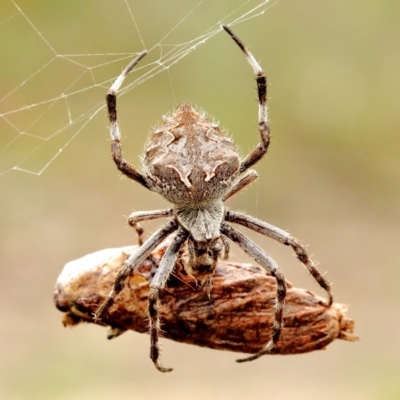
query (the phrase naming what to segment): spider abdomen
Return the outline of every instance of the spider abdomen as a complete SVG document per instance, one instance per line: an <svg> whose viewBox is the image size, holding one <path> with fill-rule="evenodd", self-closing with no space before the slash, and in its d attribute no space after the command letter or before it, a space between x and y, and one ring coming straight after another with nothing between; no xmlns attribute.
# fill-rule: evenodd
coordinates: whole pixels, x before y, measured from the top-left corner
<svg viewBox="0 0 400 400"><path fill-rule="evenodd" d="M178 204L206 203L213 200L221 198L229 189L238 176L240 163L239 156L233 143L217 125L198 112L189 103L183 103L170 117L166 118L164 122L154 133L150 139L145 153L144 164L148 177L152 183L155 190L173 203Z"/></svg>

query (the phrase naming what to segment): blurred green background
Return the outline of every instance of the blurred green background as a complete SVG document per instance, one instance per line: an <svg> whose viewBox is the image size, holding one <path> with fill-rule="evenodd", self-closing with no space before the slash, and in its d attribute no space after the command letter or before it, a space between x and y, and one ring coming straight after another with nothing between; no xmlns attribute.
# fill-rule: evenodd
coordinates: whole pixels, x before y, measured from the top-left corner
<svg viewBox="0 0 400 400"><path fill-rule="evenodd" d="M308 1L280 0L261 15L233 27L235 31L250 48L267 73L269 84L269 106L273 141L267 157L256 167L261 178L247 190L229 201L229 208L242 210L287 230L304 242L332 283L336 302L348 304L361 340L355 343L336 341L325 351L300 356L268 357L242 366L234 362L238 355L163 341L163 364L176 368L170 375L157 372L148 358L149 344L147 335L129 333L109 343L103 328L87 325L68 330L61 326L61 314L52 305L52 291L57 277L66 262L97 250L135 243L134 233L126 227L125 217L132 211L157 209L168 206L163 199L120 177L110 157L106 111L102 110L71 140L80 127L79 123L59 133L19 167L39 171L63 146L68 145L40 176L13 170L0 176L1 260L0 310L1 316L0 398L7 399L243 399L400 399L399 244L400 212L399 162L400 138L400 3L396 1ZM257 3L197 1L128 1L144 44L123 1L37 1L17 0L20 12L10 0L0 2L1 67L0 97L18 89L0 103L0 174L19 163L40 141L21 132L46 138L103 101L107 84L93 85L114 78L128 61L113 53L131 53L152 48L148 58L152 63L172 45L194 39L211 27L243 3L243 12ZM225 126L245 155L258 141L255 84L250 66L226 34L221 32L171 67L120 97L119 108L126 157L137 165L149 129L180 102L186 100L207 110ZM295 259L289 249L249 232L250 235L279 262L287 278L295 285L317 291L317 286ZM58 101L20 111L22 106L58 97ZM239 249L233 248L231 260L247 260ZM89 89L60 101L61 94L84 88ZM145 225L147 234L161 223ZM59 57L74 54L86 54L73 58ZM35 74L25 85L19 84ZM169 37L163 37L177 25Z"/></svg>

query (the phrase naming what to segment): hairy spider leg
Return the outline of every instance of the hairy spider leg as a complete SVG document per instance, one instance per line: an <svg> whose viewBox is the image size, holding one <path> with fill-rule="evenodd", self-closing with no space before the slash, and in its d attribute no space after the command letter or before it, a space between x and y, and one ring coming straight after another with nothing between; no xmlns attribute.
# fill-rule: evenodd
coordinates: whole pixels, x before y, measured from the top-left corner
<svg viewBox="0 0 400 400"><path fill-rule="evenodd" d="M108 111L108 115L110 123L111 147L112 155L114 161L118 169L124 174L148 189L151 190L150 185L145 176L139 172L136 168L126 161L122 156L121 136L118 121L117 123L116 94L127 75L147 53L147 51L143 51L126 67L110 88L106 96L106 102Z"/></svg>
<svg viewBox="0 0 400 400"><path fill-rule="evenodd" d="M242 173L261 159L267 152L270 142L270 130L268 122L267 107L267 81L266 76L261 67L254 57L239 38L238 38L228 26L222 25L223 29L227 32L240 48L242 50L256 75L259 106L259 118L258 122L261 141L256 147L245 159L241 161L240 172Z"/></svg>
<svg viewBox="0 0 400 400"><path fill-rule="evenodd" d="M150 255L153 250L171 233L178 229L178 225L176 221L172 220L156 232L134 253L126 260L122 268L119 272L116 278L112 289L93 317L97 320L101 320L107 310L113 303L115 298L123 289L125 285L125 281L138 265L141 265Z"/></svg>
<svg viewBox="0 0 400 400"><path fill-rule="evenodd" d="M272 337L262 350L252 356L236 360L239 362L245 362L254 360L269 352L273 348L280 338L283 325L283 307L286 295L286 283L283 275L279 269L279 267L273 259L252 241L242 234L234 229L226 223L222 223L221 228L221 233L225 234L230 239L236 243L251 257L271 274L276 280L276 290L275 317L273 328Z"/></svg>
<svg viewBox="0 0 400 400"><path fill-rule="evenodd" d="M159 291L163 289L174 268L176 260L177 260L179 251L190 234L185 230L180 228L173 241L166 251L161 260L158 268L150 284L149 303L150 331L150 338L151 342L150 351L150 357L157 369L162 372L168 372L172 371L172 368L166 368L161 365L159 361L160 351L158 343L160 329L159 306Z"/></svg>
<svg viewBox="0 0 400 400"><path fill-rule="evenodd" d="M333 302L333 296L332 296L329 282L324 278L308 255L303 245L300 244L295 238L285 231L275 226L250 216L230 211L227 211L225 215L225 220L234 223L241 225L275 240L285 245L290 246L294 250L299 261L306 267L309 272L318 283L326 292L328 296L327 307L331 306Z"/></svg>
<svg viewBox="0 0 400 400"><path fill-rule="evenodd" d="M240 178L232 187L228 193L223 197L223 202L224 202L244 188L258 178L258 173L254 170L250 170L240 177Z"/></svg>
<svg viewBox="0 0 400 400"><path fill-rule="evenodd" d="M139 223L139 222L143 221L169 217L173 216L173 209L162 209L164 210L144 211L134 212L129 215L128 220L128 224L135 229L138 237L138 243L140 247L143 243L143 229Z"/></svg>

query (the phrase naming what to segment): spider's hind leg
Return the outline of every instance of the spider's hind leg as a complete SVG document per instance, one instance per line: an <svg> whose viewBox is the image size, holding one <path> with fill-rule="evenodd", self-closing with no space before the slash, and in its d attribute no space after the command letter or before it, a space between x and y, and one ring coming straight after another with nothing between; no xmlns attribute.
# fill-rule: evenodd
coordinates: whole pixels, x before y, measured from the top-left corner
<svg viewBox="0 0 400 400"><path fill-rule="evenodd" d="M107 93L106 98L106 102L110 124L111 150L113 159L117 167L123 174L139 183L143 186L150 190L152 190L148 179L133 166L122 157L121 135L117 118L117 98L116 94L128 74L147 53L146 51L143 51L127 66L115 81Z"/></svg>
<svg viewBox="0 0 400 400"><path fill-rule="evenodd" d="M245 171L259 161L267 152L270 142L270 130L268 122L267 105L267 81L266 76L261 67L252 54L238 37L233 32L228 26L223 25L223 29L229 34L243 52L252 67L256 77L258 96L259 107L258 128L261 140L261 141L256 147L241 163L240 168L240 173Z"/></svg>

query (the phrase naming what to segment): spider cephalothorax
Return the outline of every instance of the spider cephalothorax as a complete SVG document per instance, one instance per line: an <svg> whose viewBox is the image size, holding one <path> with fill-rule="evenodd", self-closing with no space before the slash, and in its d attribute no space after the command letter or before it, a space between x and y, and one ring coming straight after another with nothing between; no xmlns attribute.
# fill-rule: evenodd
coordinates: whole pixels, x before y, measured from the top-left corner
<svg viewBox="0 0 400 400"><path fill-rule="evenodd" d="M160 194L173 204L172 209L131 213L127 222L137 230L141 247L128 258L116 279L113 289L96 313L96 318L101 319L115 298L123 289L126 279L170 233L177 231L175 238L165 253L150 285L149 312L151 343L150 356L157 368L164 373L172 369L160 366L158 340L160 328L158 305L159 291L163 289L173 269L179 253L186 242L188 255L185 267L186 271L197 279L203 281L212 275L221 255L227 258L229 250L228 239L236 243L271 274L276 280L276 298L275 321L269 342L257 354L237 361L251 361L269 352L279 339L283 323L283 307L286 294L285 280L274 260L257 245L241 233L232 228L227 222L239 224L269 237L293 248L298 258L306 267L319 284L329 295L327 306L333 304L329 284L310 260L303 246L293 237L281 229L252 217L226 210L223 205L225 201L257 178L257 173L249 168L261 159L267 151L270 141L270 134L267 115L267 86L265 74L252 55L240 40L227 26L222 26L245 54L256 75L259 106L258 128L261 141L249 155L241 160L233 143L216 124L197 111L188 103L181 104L171 116L165 118L163 123L153 134L148 143L144 157L144 171L140 172L122 157L119 126L117 121L116 94L126 76L147 53L143 51L128 65L111 87L106 96L110 127L112 155L118 169L124 174L150 190ZM143 243L139 222L164 217L172 219Z"/></svg>

